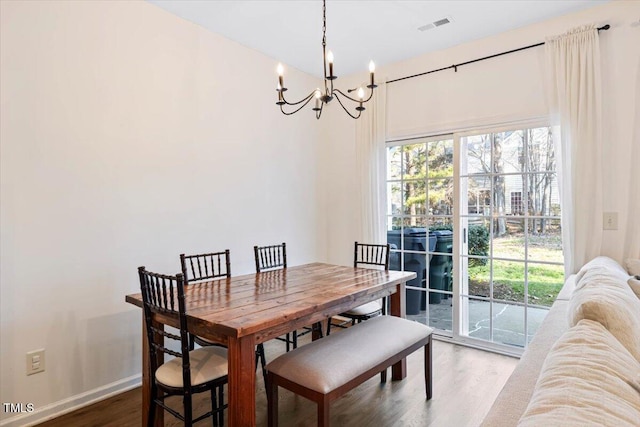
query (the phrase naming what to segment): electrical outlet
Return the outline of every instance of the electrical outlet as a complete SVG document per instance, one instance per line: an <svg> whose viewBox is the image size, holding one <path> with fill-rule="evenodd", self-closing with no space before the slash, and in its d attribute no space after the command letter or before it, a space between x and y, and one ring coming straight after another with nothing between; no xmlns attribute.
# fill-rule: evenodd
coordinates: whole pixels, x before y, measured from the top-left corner
<svg viewBox="0 0 640 427"><path fill-rule="evenodd" d="M618 213L616 212L607 212L603 213L603 229L606 230L617 230L618 228Z"/></svg>
<svg viewBox="0 0 640 427"><path fill-rule="evenodd" d="M34 374L45 371L45 349L40 349L38 350L31 351L26 354L26 374L30 375Z"/></svg>

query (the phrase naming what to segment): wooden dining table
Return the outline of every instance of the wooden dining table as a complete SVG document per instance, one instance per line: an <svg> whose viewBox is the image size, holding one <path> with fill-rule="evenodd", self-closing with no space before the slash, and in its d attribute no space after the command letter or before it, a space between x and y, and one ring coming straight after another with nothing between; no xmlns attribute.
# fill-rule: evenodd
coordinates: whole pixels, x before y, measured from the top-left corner
<svg viewBox="0 0 640 427"><path fill-rule="evenodd" d="M188 329L191 333L228 346L228 417L230 426L256 426L255 402L256 392L255 346L291 331L322 321L365 303L385 297L390 296L390 315L405 317L405 283L416 277L416 273L348 267L323 263L313 263L281 269L185 285L185 299ZM142 425L146 426L151 393L149 350L143 321L143 372L143 392ZM392 378L397 381L406 377L406 361L402 360L392 367ZM142 297L140 293L126 296L126 302L142 307ZM164 323L176 327L180 326L177 318L162 319ZM163 412L160 407L156 416L156 425L163 425ZM163 328L159 322L156 327Z"/></svg>

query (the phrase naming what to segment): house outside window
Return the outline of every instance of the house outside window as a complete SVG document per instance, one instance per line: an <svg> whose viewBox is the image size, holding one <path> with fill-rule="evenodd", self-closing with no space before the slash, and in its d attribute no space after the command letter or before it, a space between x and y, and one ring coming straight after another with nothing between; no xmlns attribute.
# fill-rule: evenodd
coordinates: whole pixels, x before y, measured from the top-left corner
<svg viewBox="0 0 640 427"><path fill-rule="evenodd" d="M510 199L511 201L510 206L510 210L512 215L521 215L524 213L522 199L522 192L511 192L511 196Z"/></svg>

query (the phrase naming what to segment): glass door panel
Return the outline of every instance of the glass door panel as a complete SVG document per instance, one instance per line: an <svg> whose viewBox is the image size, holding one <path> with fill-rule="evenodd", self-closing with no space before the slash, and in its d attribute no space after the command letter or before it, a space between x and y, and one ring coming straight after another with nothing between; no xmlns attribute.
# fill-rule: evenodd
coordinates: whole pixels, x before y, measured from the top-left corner
<svg viewBox="0 0 640 427"><path fill-rule="evenodd" d="M551 132L546 128L518 129L459 137L460 157L459 189L461 212L457 219L463 231L464 243L460 249L460 276L455 286L459 286L461 298L460 311L461 335L512 347L524 347L535 333L563 284L563 273L559 219L560 211Z"/></svg>
<svg viewBox="0 0 640 427"><path fill-rule="evenodd" d="M425 138L399 143L388 148L387 155L388 220L387 240L392 246L391 269L416 272L417 277L407 283L406 298L407 318L429 325L441 333L451 335L453 321L452 312L453 291L452 287L453 209L454 186L453 175L453 138Z"/></svg>

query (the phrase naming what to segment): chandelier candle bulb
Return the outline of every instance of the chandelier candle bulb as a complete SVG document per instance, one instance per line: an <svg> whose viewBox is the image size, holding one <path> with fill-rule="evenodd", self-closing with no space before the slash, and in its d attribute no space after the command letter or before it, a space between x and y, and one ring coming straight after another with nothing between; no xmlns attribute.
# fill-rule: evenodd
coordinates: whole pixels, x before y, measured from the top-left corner
<svg viewBox="0 0 640 427"><path fill-rule="evenodd" d="M363 106L364 95L364 91L362 87L359 87L357 94L360 101L359 102L359 106L357 107L356 108L357 111L364 111L365 109Z"/></svg>
<svg viewBox="0 0 640 427"><path fill-rule="evenodd" d="M278 79L279 83L278 86L278 90L281 91L284 86L283 82L283 78L284 70L282 64L279 63L277 67Z"/></svg>
<svg viewBox="0 0 640 427"><path fill-rule="evenodd" d="M320 99L321 93L319 87L315 92L315 106L314 111L319 111L320 109Z"/></svg>
<svg viewBox="0 0 640 427"><path fill-rule="evenodd" d="M374 77L375 65L373 61L371 60L369 64L370 80L370 87L373 87L375 83L374 82Z"/></svg>
<svg viewBox="0 0 640 427"><path fill-rule="evenodd" d="M333 67L334 57L332 51L328 51L327 55L327 59L329 66L329 76L331 77L335 76L333 74Z"/></svg>

